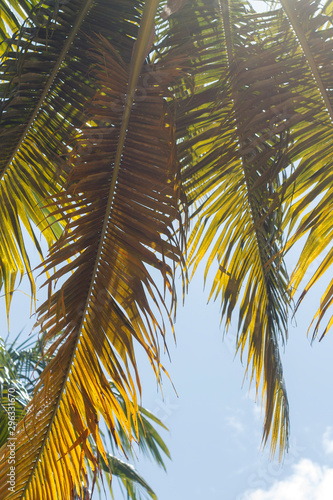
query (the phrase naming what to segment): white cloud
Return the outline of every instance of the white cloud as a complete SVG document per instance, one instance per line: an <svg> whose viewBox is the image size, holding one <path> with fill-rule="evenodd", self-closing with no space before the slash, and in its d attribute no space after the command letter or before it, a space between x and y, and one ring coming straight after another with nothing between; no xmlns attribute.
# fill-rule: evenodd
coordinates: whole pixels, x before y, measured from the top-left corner
<svg viewBox="0 0 333 500"><path fill-rule="evenodd" d="M244 426L240 420L237 416L228 416L230 417L225 417L225 421L228 427L230 427L236 434L240 434L244 432Z"/></svg>
<svg viewBox="0 0 333 500"><path fill-rule="evenodd" d="M254 416L257 421L261 421L263 418L263 411L261 406L259 403L255 402L252 408Z"/></svg>
<svg viewBox="0 0 333 500"><path fill-rule="evenodd" d="M315 463L308 459L303 459L293 466L293 472L290 476L283 480L275 481L271 487L267 490L259 489L245 492L240 498L242 500L332 500L333 482L333 469Z"/></svg>
<svg viewBox="0 0 333 500"><path fill-rule="evenodd" d="M333 454L333 440L332 431L333 431L332 427L328 426L325 431L323 435L322 442L324 450L326 454Z"/></svg>
<svg viewBox="0 0 333 500"><path fill-rule="evenodd" d="M254 384L252 384L249 388L248 392L247 393L244 397L244 399L247 399L254 403L252 407L253 413L255 420L260 421L263 419L263 410L260 395L257 394Z"/></svg>

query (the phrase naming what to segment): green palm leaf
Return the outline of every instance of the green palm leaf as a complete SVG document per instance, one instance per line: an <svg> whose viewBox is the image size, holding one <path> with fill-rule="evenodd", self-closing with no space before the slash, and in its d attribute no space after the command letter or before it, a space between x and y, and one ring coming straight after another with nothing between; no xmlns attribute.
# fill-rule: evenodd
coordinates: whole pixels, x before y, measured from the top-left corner
<svg viewBox="0 0 333 500"><path fill-rule="evenodd" d="M38 15L39 10L38 1L36 0L18 0L14 1L2 0L0 2L0 56L2 56L11 42L12 35L21 29L21 20L27 18L29 13L33 10Z"/></svg>
<svg viewBox="0 0 333 500"><path fill-rule="evenodd" d="M138 490L141 489L147 494L154 500L157 500L157 497L154 492L151 488L138 472L131 465L108 453L107 456L108 464L102 463L102 467L103 471L107 473L110 469L113 475L119 478L123 485L127 494L129 499L138 500L142 498Z"/></svg>
<svg viewBox="0 0 333 500"><path fill-rule="evenodd" d="M188 3L170 19L171 30L163 42L164 46L174 47L187 40L191 57L191 83L184 81L179 88L180 110L177 125L184 183L194 214L200 216L191 237L190 261L195 268L202 259L208 257L206 276L211 266L218 264L210 296L221 297L222 313L228 329L234 311L238 312L238 347L242 354L247 350L247 367L252 363L252 375L256 380L257 390L263 372L263 390L266 395L266 414L264 430L264 442L272 430L272 452L275 448L280 431L280 453L284 448L288 435L288 408L277 339L285 337L288 307L310 264L325 251L326 255L301 296L300 301L332 263L331 237L332 103L332 14L331 1L322 6L317 1L281 2L281 8L265 13L256 13L244 2L219 1L218 6L200 2ZM291 246L309 232L308 237L296 268L292 274L290 286L282 256ZM316 317L315 334L325 313L332 304L332 282L324 294ZM325 331L333 324L330 320Z"/></svg>
<svg viewBox="0 0 333 500"><path fill-rule="evenodd" d="M46 365L46 359L43 358L42 351L43 339L39 339L35 342L28 339L18 345L19 334L11 344L4 342L0 337L0 447L5 444L9 436L10 428L8 424L10 420L13 424L13 418L8 419L8 407L13 406L15 425L22 419L25 413L25 408L29 401L37 379Z"/></svg>

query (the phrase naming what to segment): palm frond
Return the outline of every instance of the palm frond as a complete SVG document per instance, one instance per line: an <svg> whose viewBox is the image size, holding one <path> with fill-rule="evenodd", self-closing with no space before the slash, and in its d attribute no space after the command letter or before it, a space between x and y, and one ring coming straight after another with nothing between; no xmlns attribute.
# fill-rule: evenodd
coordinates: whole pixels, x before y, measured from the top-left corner
<svg viewBox="0 0 333 500"><path fill-rule="evenodd" d="M42 340L38 338L37 342L27 340L19 345L15 345L20 335L18 335L14 341L10 344L0 338L0 447L4 445L7 441L10 433L14 431L13 427L8 425L9 422L17 424L23 417L37 378L37 375L41 373L46 364L46 360L42 355ZM9 408L11 408L11 414L14 418L8 418L9 413Z"/></svg>
<svg viewBox="0 0 333 500"><path fill-rule="evenodd" d="M238 314L237 347L266 405L263 442L272 434L272 453L279 443L280 457L288 442L288 405L279 350L286 337L288 311L293 295L282 255L304 236L308 237L290 284L298 289L311 262L324 252L328 253L299 300L332 264L331 234L332 220L332 2L322 5L317 0L282 1L279 9L259 14L244 0L184 0L159 2L155 0L118 2L107 0L44 1L41 5L22 0L15 2L10 21L0 24L0 35L5 39L5 23L12 34L5 44L0 80L1 113L0 136L3 145L0 157L0 282L5 288L8 310L17 275L31 271L21 228L24 224L39 249L34 225L42 230L51 248L45 271L57 270L47 281L50 299L40 308L40 319L48 331L50 363L43 372L26 417L17 434L23 459L17 474L17 498L31 498L42 491L43 476L49 496L68 495L88 485L84 454L96 471L99 457L108 462L97 424L101 414L118 446L126 448L132 436L141 434L136 394L140 386L135 357L135 342L145 350L158 378L161 372L159 334L164 339L163 309L171 322L176 299L174 288L174 266L183 262L187 204L182 192L184 187L195 225L190 241L188 262L195 268L206 259L206 280L210 271L215 273L210 298L219 298L226 329ZM315 334L333 299L332 282L325 293L316 319ZM158 462L161 445L149 429L147 434ZM152 267L162 278L165 293L160 292L153 278ZM155 11L161 14L154 45ZM110 376L123 404L111 389L106 377ZM21 29L17 29L22 12L28 16ZM60 280L61 287L53 293L53 285ZM63 429L63 439L58 441L58 429ZM7 475L5 460L0 476ZM167 308L166 289L172 304Z"/></svg>
<svg viewBox="0 0 333 500"><path fill-rule="evenodd" d="M102 462L102 468L105 473L109 473L109 471L120 480L127 495L127 498L131 500L140 500L149 497L155 500L157 500L157 496L149 485L139 473L135 469L132 465L108 453L107 456L108 464ZM143 496L140 494L142 490Z"/></svg>
<svg viewBox="0 0 333 500"><path fill-rule="evenodd" d="M24 421L17 431L17 442L22 459L17 470L15 498L30 498L46 489L53 495L70 495L87 483L87 473L82 453L91 461L93 469L99 466L87 438L89 434L93 437L98 457L108 460L98 430L99 413L107 424L117 444L122 445L116 429L116 421L120 422L125 432L131 437L133 424L138 430L136 384L140 387L134 352L135 341L146 351L157 376L160 372L158 333L164 337L164 323L156 317L166 305L149 272L149 268L156 268L163 278L165 286L171 293L171 309L175 302L172 264L181 260L183 233L176 234L174 224L183 225L179 214L180 182L173 138L174 129L173 118L164 99L169 93L168 87L180 70L173 64L141 67L154 20L150 8L156 9L158 2L146 2L138 37L133 52L131 64L126 63L106 39L101 39L101 48L94 50L91 56L96 61L95 76L101 89L92 101L88 111L88 121L72 150L72 166L68 189L56 197L60 207L51 213L60 217L66 227L64 233L53 247L46 263L46 270L57 267L55 274L48 279L50 298L40 309L41 320L48 331L46 340L55 339L48 353L55 355L42 374ZM125 402L124 410L110 388L103 370L108 373ZM69 276L59 291L52 293L52 282L65 277ZM0 471L0 478L6 474L8 465L4 459ZM0 480L0 495L4 492L4 482ZM137 98L133 97L137 87Z"/></svg>
<svg viewBox="0 0 333 500"><path fill-rule="evenodd" d="M170 19L170 30L163 44L174 49L188 34L189 53L192 57L191 80L182 82L179 89L177 121L179 152L182 162L183 183L191 205L193 217L199 217L190 240L190 252L189 261L194 270L203 259L207 259L206 276L211 266L216 270L210 297L221 298L222 315L228 330L234 312L238 311L237 346L243 356L247 350L247 367L251 367L251 380L255 379L257 392L261 379L266 405L263 442L272 433L272 454L279 441L280 455L286 447L289 426L288 405L279 351L279 339L285 340L287 325L287 312L290 299L287 289L288 277L284 263L278 255L282 248L282 228L284 200L280 192L289 165L288 148L290 140L288 131L293 122L293 116L284 117L284 111L292 102L293 95L288 86L293 69L291 63L289 71L289 50L281 51L280 18L276 12L256 14L243 2L222 2L218 6L202 2L186 3L182 10ZM289 49L287 36L284 49Z"/></svg>
<svg viewBox="0 0 333 500"><path fill-rule="evenodd" d="M35 13L35 17L40 15L41 12L38 0L0 0L0 56L2 56L11 42L12 36L16 34L20 29L22 25L22 20L28 19L27 18L32 9Z"/></svg>
<svg viewBox="0 0 333 500"><path fill-rule="evenodd" d="M8 353L4 342L0 338L0 446L3 446L7 441L9 434L15 430L15 426L24 413L24 409L29 399L28 394L24 386L18 378L15 365Z"/></svg>
<svg viewBox="0 0 333 500"><path fill-rule="evenodd" d="M164 50L188 42L192 61L191 76L179 86L177 128L184 183L193 215L200 217L191 236L190 261L195 269L199 262L208 256L206 275L211 267L218 265L210 297L222 297L222 314L229 328L233 312L238 310L238 349L243 353L248 349L247 366L252 362L252 375L258 385L263 372L263 390L266 395L266 413L264 431L264 443L272 430L272 452L275 448L280 431L280 452L284 448L288 434L288 407L278 346L279 336L283 341L287 325L287 309L309 267L319 255L324 255L322 262L310 280L298 302L329 268L332 262L332 178L332 15L331 1L324 5L312 0L286 2L282 0L280 8L266 13L257 13L245 2L220 0L218 6L200 2L188 3L170 18L171 29L163 42ZM287 273L282 255L306 234L307 239L289 286ZM320 323L333 301L333 281L325 292L315 319L314 335L318 330ZM324 333L333 324L330 319Z"/></svg>
<svg viewBox="0 0 333 500"><path fill-rule="evenodd" d="M154 462L166 469L162 455L166 455L170 459L170 453L158 430L160 428L167 429L164 425L156 416L146 409L139 405L138 409L139 413L138 424L137 441L140 452L147 456L152 458ZM153 490L136 470L133 465L123 461L113 454L107 453L108 463L105 463L101 458L101 467L107 478L111 475L117 477L131 500L138 500L149 496L154 499L157 498ZM136 458L133 448L133 444L129 441L128 436L118 421L117 426L117 430L126 456L130 456L135 464ZM113 436L108 429L108 439L104 436L102 436L106 449L112 449L114 454L115 453ZM125 410L125 402L112 383L111 387L119 402ZM133 422L132 421L133 434L137 433ZM111 484L111 494L112 492L112 482Z"/></svg>
<svg viewBox="0 0 333 500"><path fill-rule="evenodd" d="M139 416L137 423L137 442L140 452L152 459L166 471L166 468L163 457L163 455L167 456L170 460L171 457L168 449L157 429L161 428L167 430L164 424L153 414L148 410L140 405L138 406ZM129 455L132 459L136 459L133 453L133 445L119 423L117 423L117 430L121 443L122 448L128 457ZM112 450L114 454L117 450L115 449L111 432L108 429L107 433L109 439L106 443L107 448ZM110 382L113 391L122 407L125 409L125 403L123 399L112 383ZM133 421L132 424L133 434L136 435L136 428Z"/></svg>
<svg viewBox="0 0 333 500"><path fill-rule="evenodd" d="M332 239L332 193L333 95L332 90L333 68L332 48L333 44L331 7L329 1L323 8L319 2L304 1L300 12L297 3L289 5L282 3L287 18L294 31L295 44L299 42L300 48L300 56L298 62L298 73L302 72L303 80L299 86L294 88L294 93L303 96L302 108L296 109L300 118L292 131L292 145L289 149L290 160L296 165L294 171L283 188L293 201L285 218L284 225L289 234L286 244L286 250L290 249L296 242L305 237L306 239L297 264L292 274L290 284L293 296L300 292L297 308L311 287L316 284L323 274L329 271L332 261L331 243ZM312 324L315 323L313 337L317 335L322 320L332 304L332 281L323 294L320 305ZM319 260L316 268L302 292L301 283L313 262ZM330 318L322 335L326 333L333 323Z"/></svg>

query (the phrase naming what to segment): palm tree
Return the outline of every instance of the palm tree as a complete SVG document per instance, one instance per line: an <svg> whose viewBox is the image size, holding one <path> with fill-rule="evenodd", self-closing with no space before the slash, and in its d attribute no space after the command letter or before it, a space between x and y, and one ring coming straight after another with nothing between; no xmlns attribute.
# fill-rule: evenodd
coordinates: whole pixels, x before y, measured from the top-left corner
<svg viewBox="0 0 333 500"><path fill-rule="evenodd" d="M43 339L45 332L41 338L33 339L29 338L19 344L20 333L12 343L0 341L0 365L2 369L0 381L0 446L4 446L8 441L11 426L8 425L11 420L8 416L12 406L11 399L14 399L14 412L16 425L24 416L26 407L29 402L39 376L45 368L46 364L43 349L44 344ZM133 465L121 459L117 454L110 431L107 431L106 435L101 435L106 449L111 449L112 453L106 452L107 462L100 457L100 467L109 486L111 495L114 495L110 475L117 478L128 499L139 500L144 497L156 500L157 496L145 480L136 470ZM162 454L170 458L170 452L155 427L156 426L167 429L158 418L146 409L139 405L139 450L145 455L152 457L157 464L166 470ZM117 423L123 447L127 455L134 463L136 459L130 442ZM80 495L76 494L76 498L89 500L91 492L84 486ZM111 387L121 405L124 406L124 402L110 381ZM94 478L101 490L104 486L99 483L98 478ZM89 472L89 463L86 459L86 464Z"/></svg>
<svg viewBox="0 0 333 500"><path fill-rule="evenodd" d="M35 290L21 227L25 227L40 252L37 235L40 230L49 244L50 252L43 264L50 297L39 309L39 323L47 331L48 357L25 416L15 435L21 460L16 472L16 492L8 492L5 479L9 469L6 448L1 450L0 498L68 497L86 483L85 455L93 471L98 469L97 455L107 459L99 431L100 416L106 423L116 444L122 447L121 433L137 438L139 425L137 395L141 390L135 352L139 345L146 353L159 381L163 368L160 361L160 340L165 347L165 316L171 325L176 304L175 271L181 269L184 293L187 288L187 270L194 272L200 260L207 261L206 272L214 272L210 296L221 300L222 316L227 329L234 314L238 316L237 350L246 360L247 371L265 400L264 444L271 434L272 454L279 444L280 456L288 445L288 403L278 345L286 339L288 315L309 265L320 255L323 260L303 290L297 304L331 264L332 136L332 0L282 0L259 14L244 0L106 0L15 0L0 0L2 40L1 123L0 270L8 307L18 278L26 271ZM298 241L304 246L295 269L289 275L284 262L285 253ZM314 337L333 299L331 283L315 316ZM114 390L121 396L125 405L120 405ZM332 324L329 318L323 336Z"/></svg>

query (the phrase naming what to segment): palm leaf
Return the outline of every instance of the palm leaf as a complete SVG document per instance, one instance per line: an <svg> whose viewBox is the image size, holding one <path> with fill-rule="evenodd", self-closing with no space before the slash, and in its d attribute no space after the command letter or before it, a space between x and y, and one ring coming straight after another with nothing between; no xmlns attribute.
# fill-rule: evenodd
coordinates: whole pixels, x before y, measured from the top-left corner
<svg viewBox="0 0 333 500"><path fill-rule="evenodd" d="M33 19L38 20L35 15L34 3L30 3L30 17L20 31L13 35L10 45L4 54L1 69L1 86L0 91L1 107L0 137L2 142L0 167L1 177L0 185L1 195L1 259L0 264L1 276L5 288L7 311L9 308L12 294L14 290L17 273L22 277L26 269L30 278L32 294L36 293L30 270L30 264L21 230L22 222L41 253L37 238L31 225L31 221L41 229L50 246L61 231L54 223L50 228L44 219L48 212L42 209L46 196L56 193L64 182L63 157L67 152L65 146L72 128L65 106L62 113L48 102L45 106L46 98L53 84L53 101L59 98L57 84L54 80L66 54L66 43L67 33L62 31L63 19L53 19L46 7L39 9L40 14L47 13L46 24L42 26L35 25ZM59 50L65 45L59 57Z"/></svg>
<svg viewBox="0 0 333 500"><path fill-rule="evenodd" d="M276 12L256 14L243 2L221 2L216 11L216 4L188 3L170 19L171 28L163 44L173 48L184 37L185 18L190 53L192 57L191 86L185 81L180 85L177 116L179 151L183 167L183 181L193 212L198 219L191 237L190 262L195 270L200 261L207 259L206 275L213 264L218 263L210 297L221 297L222 315L228 330L234 312L238 311L238 332L237 347L243 356L247 350L246 366L251 367L251 380L255 378L257 391L263 377L262 391L266 401L266 410L263 441L272 433L272 454L279 441L280 453L284 451L288 438L288 405L279 351L279 338L283 340L286 334L289 297L287 291L288 278L285 266L277 255L282 248L282 227L284 200L279 191L284 181L289 161L287 152L290 141L288 131L294 117L283 117L283 111L292 101L292 94L288 86L290 79L288 59L290 51L282 52L279 36L280 20ZM196 40L193 46L193 32ZM288 37L285 43L288 49Z"/></svg>
<svg viewBox="0 0 333 500"><path fill-rule="evenodd" d="M17 376L16 366L14 360L9 356L4 342L0 338L0 446L2 446L6 443L9 436L15 430L14 426L22 417L24 413L24 409L29 399L29 397L25 387Z"/></svg>
<svg viewBox="0 0 333 500"><path fill-rule="evenodd" d="M11 41L12 36L21 28L21 20L26 18L33 8L37 16L40 10L37 0L0 0L0 56L4 56L3 55Z"/></svg>
<svg viewBox="0 0 333 500"><path fill-rule="evenodd" d="M140 493L141 489L147 499L148 494L153 500L157 500L157 496L141 475L137 472L133 466L108 453L107 456L108 463L102 462L102 468L105 473L109 473L109 471L120 480L127 494L127 498L133 500L140 500L142 497Z"/></svg>
<svg viewBox="0 0 333 500"><path fill-rule="evenodd" d="M22 419L25 413L25 408L30 400L30 396L34 388L38 375L42 372L46 365L46 360L43 356L42 349L43 342L42 338L35 341L28 339L17 346L20 333L10 345L6 340L4 343L0 337L0 446L3 446L7 441L9 436L9 432L15 430L9 428L8 411L8 407L14 407L15 419L15 425ZM13 422L12 417L9 421Z"/></svg>
<svg viewBox="0 0 333 500"><path fill-rule="evenodd" d="M332 43L332 9L331 2L327 2L323 7L317 2L302 2L302 13L297 8L297 4L286 5L282 2L285 12L301 46L298 71L302 71L304 82L296 90L304 96L303 108L297 111L303 119L292 131L293 144L289 152L290 159L297 165L293 174L283 188L293 200L285 219L284 226L290 231L286 244L287 251L302 238L306 237L298 262L292 274L290 284L293 296L302 290L301 284L315 260L320 261L301 294L297 304L297 308L309 290L329 269L332 263L331 239L332 215L332 150L333 138L332 133L333 109L332 80L333 76ZM323 294L320 306L313 321L315 325L313 336L317 335L322 320L332 304L332 281ZM322 335L326 333L333 323L330 318Z"/></svg>
<svg viewBox="0 0 333 500"><path fill-rule="evenodd" d="M87 483L87 473L81 453L85 454L96 470L98 464L87 438L89 434L93 437L98 454L107 460L98 429L99 413L104 418L117 444L122 445L114 424L117 420L131 438L132 422L137 430L137 403L133 373L139 386L133 343L135 339L147 353L158 377L160 370L157 333L164 335L164 324L156 320L164 301L149 273L149 266L159 270L171 295L173 308L175 300L172 268L168 265L167 259L178 263L181 256L182 233L175 235L174 221L181 223L179 212L179 178L172 137L173 119L163 98L172 80L179 72L175 65L150 67L146 64L140 73L152 29L157 3L146 2L142 23L129 66L105 39L101 40L102 49L94 50L91 56L96 62L95 77L102 89L91 102L87 124L72 151L73 166L68 188L56 198L61 205L52 214L61 217L66 231L54 246L46 263L46 270L57 267L57 271L48 281L49 285L72 272L59 291L50 294L49 300L40 308L41 320L48 332L45 340L56 339L48 352L55 355L42 374L23 424L18 426L17 443L21 458L16 477L16 493L9 498L30 498L47 490L50 495L70 495ZM118 402L108 384L103 370L106 370L125 402L125 410ZM3 459L0 474L4 478L8 464ZM0 481L0 494L4 493L4 481ZM133 99L136 86L139 98ZM155 309L148 301L148 297L155 305Z"/></svg>
<svg viewBox="0 0 333 500"><path fill-rule="evenodd" d="M263 372L263 392L266 396L266 413L264 429L264 443L272 430L272 452L280 435L280 453L284 448L288 435L288 408L277 339L284 338L287 324L287 309L309 266L323 252L327 253L301 296L300 301L332 263L331 237L332 161L332 8L330 1L323 6L313 1L287 2L283 0L279 9L265 13L256 13L244 2L218 2L218 6L200 2L187 3L169 19L171 28L163 43L164 50L187 42L192 65L190 82L184 81L179 85L177 126L184 185L195 216L199 217L191 237L190 261L195 269L201 260L208 257L206 272L217 262L218 267L210 296L221 297L222 314L229 328L233 311L238 311L238 347L242 354L247 350L247 367L252 363L252 378L256 379L257 390ZM308 237L297 266L291 277L291 292L282 254L308 232ZM324 295L316 317L315 334L333 299L331 281ZM331 319L325 331L333 324Z"/></svg>
<svg viewBox="0 0 333 500"><path fill-rule="evenodd" d="M158 431L156 426L166 429L162 422L156 416L146 409L139 405L138 433L137 437L139 449L143 454L152 458L155 462L166 470L162 454L164 454L171 459L169 451ZM144 496L149 496L154 499L157 498L153 490L131 464L123 461L113 454L107 453L108 463L105 463L101 458L101 467L107 478L111 475L116 476L131 499L138 500L141 498L141 491ZM129 440L120 423L118 421L117 428L123 448L127 456L129 455L133 461L137 458L133 452L133 445ZM106 449L112 449L115 454L113 435L108 431L108 440L103 437L105 443ZM125 402L112 383L111 384L112 389L122 407L125 408ZM136 433L134 422L132 422L133 433Z"/></svg>
<svg viewBox="0 0 333 500"><path fill-rule="evenodd" d="M57 269L47 282L51 295L40 311L55 356L42 375L23 428L17 431L23 459L18 478L18 498L40 492L44 474L49 495L68 494L86 484L86 469L81 458L84 452L95 468L98 464L87 438L91 433L98 453L108 462L98 431L98 420L101 413L119 447L139 431L135 384L139 385L135 360L134 339L145 349L158 376L160 371L157 332L164 334L164 323L158 318L166 304L152 278L151 266L158 270L171 294L171 309L175 303L172 266L181 260L183 237L180 210L186 204L179 187L183 185L196 222L190 241L189 262L195 270L201 260L207 260L206 275L216 267L210 297L220 297L223 318L229 329L234 313L238 314L237 345L258 391L262 389L266 407L263 441L272 433L272 453L279 442L281 454L288 441L288 406L278 345L286 338L287 312L291 300L288 275L281 255L304 235L309 235L290 283L298 288L311 261L329 249L331 239L332 85L332 5L307 0L285 3L272 12L257 13L244 1L162 1L157 43L150 52L154 36L154 16L158 1L144 3L153 10L143 13L143 1L49 2L44 2L37 17L35 4L23 3L29 18L20 31L13 35L4 52L1 81L2 114L0 137L4 145L1 159L0 282L4 282L8 309L17 274L30 269L20 225L24 224L37 244L32 222L42 229L52 249L45 270ZM333 299L331 284L324 295L315 331ZM331 265L331 250L309 283L305 293ZM123 406L109 388L104 371L108 373L124 401ZM52 287L57 279L65 283L53 294ZM64 428L64 439L57 443L58 428ZM98 49L90 50L97 38L94 32L100 33ZM25 442L25 428L35 441ZM11 29L18 24L16 8ZM181 163L182 180L178 171L178 157ZM149 52L149 64L141 65ZM63 226L66 230L54 245ZM71 465L75 475L65 472ZM310 212L315 200L319 207ZM122 422L122 431L114 422Z"/></svg>
<svg viewBox="0 0 333 500"><path fill-rule="evenodd" d="M137 422L137 427L138 437L137 441L140 452L151 458L166 471L166 467L162 455L165 454L170 460L171 458L170 453L165 443L156 429L156 425L166 430L168 430L161 421L153 414L148 410L139 405L138 407L140 416ZM121 441L122 448L127 456L131 456L132 459L136 459L133 453L133 446L127 435L122 428L120 423L117 423L117 431ZM119 393L111 382L111 386L113 391L122 407L125 409L125 402ZM109 439L107 446L109 448L115 453L116 453L111 432L108 430L107 434ZM133 420L132 423L133 434L135 434L136 429Z"/></svg>

